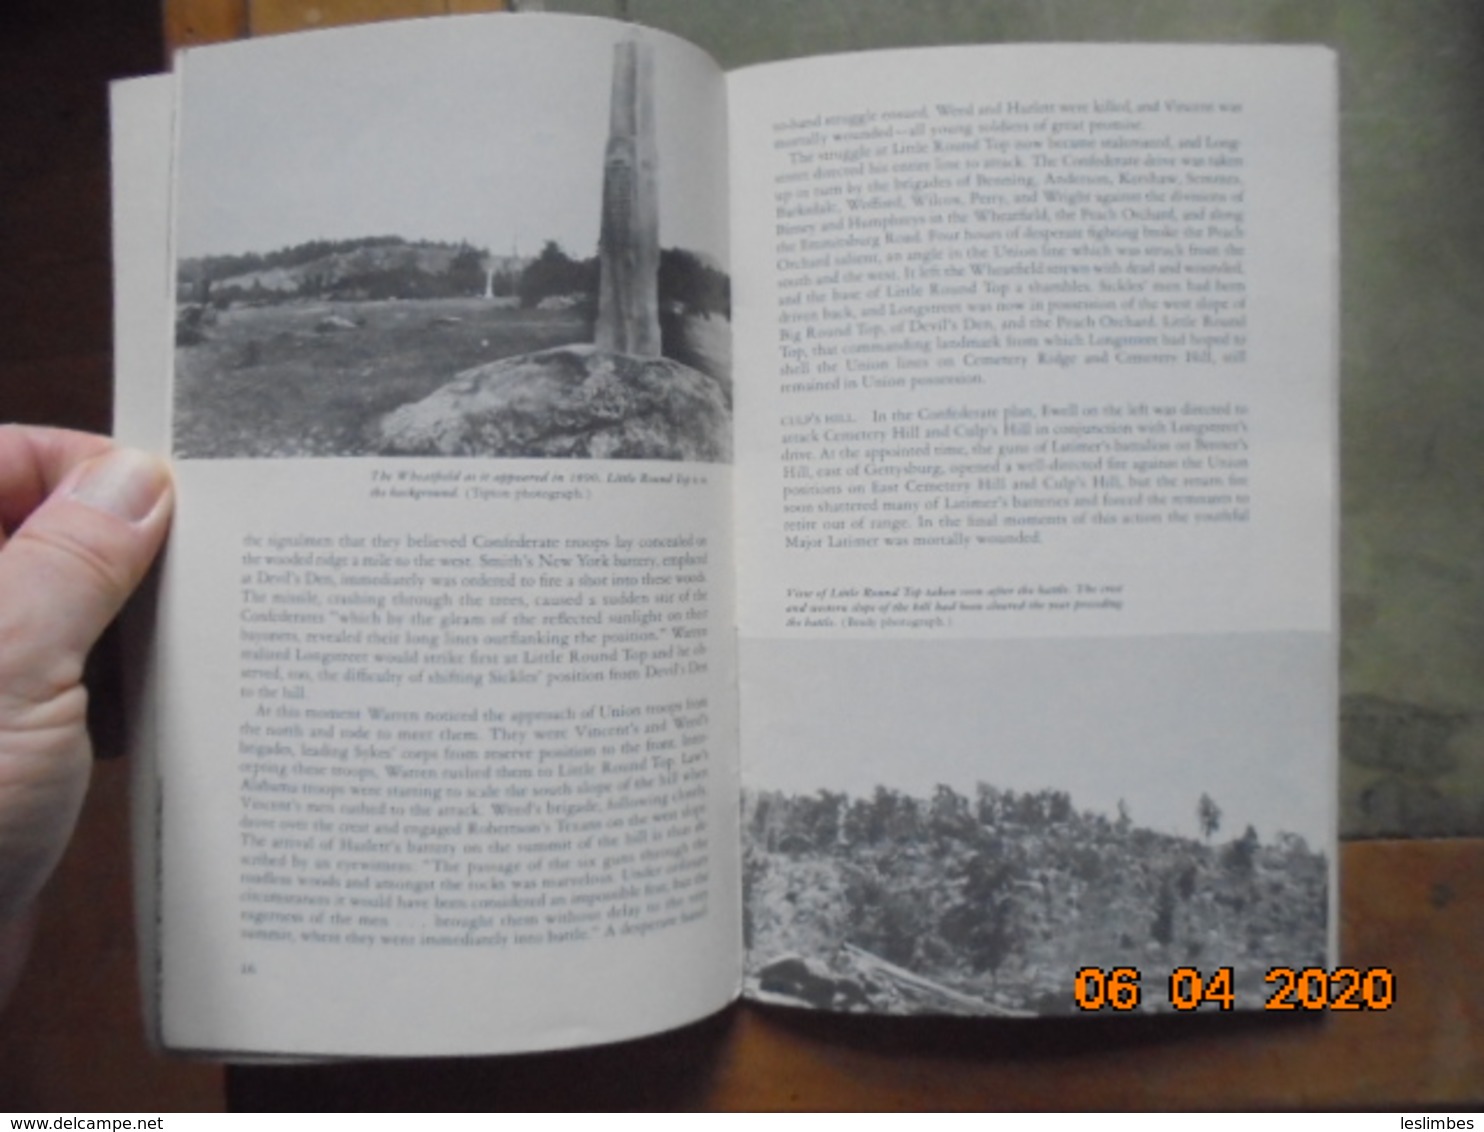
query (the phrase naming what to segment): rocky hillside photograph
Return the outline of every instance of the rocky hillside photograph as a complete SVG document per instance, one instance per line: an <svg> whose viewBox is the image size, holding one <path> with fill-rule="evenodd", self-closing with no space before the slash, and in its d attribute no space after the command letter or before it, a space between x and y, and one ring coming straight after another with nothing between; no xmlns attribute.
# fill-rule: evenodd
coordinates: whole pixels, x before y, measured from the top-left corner
<svg viewBox="0 0 1484 1132"><path fill-rule="evenodd" d="M1185 965L1210 978L1220 967L1231 967L1235 1009L1260 1008L1278 987L1265 981L1270 966L1326 966L1329 863L1300 836L1282 833L1265 842L1250 825L1234 836L1222 828L1220 802L1204 794L1190 802L1204 837L1175 836L1139 826L1124 805L1116 816L1081 810L1059 789L1017 793L981 783L972 798L943 785L925 799L880 786L868 797L821 790L811 795L748 791L743 798L745 917L748 994L764 1003L848 1012L1021 1016L1078 1013L1073 981L1081 968L1135 967L1141 974L1140 1011L1170 1010L1169 975Z"/></svg>

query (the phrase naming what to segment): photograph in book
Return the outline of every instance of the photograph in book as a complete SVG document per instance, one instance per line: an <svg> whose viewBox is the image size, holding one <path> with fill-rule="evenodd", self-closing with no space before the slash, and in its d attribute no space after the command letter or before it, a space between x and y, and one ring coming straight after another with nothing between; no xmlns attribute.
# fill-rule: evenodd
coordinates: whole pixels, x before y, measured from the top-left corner
<svg viewBox="0 0 1484 1132"><path fill-rule="evenodd" d="M1285 777L1312 759L1325 725L1315 712L1282 701L1281 688L1323 657L1315 641L1232 638L1225 643L1193 640L1010 642L984 648L920 646L901 666L843 646L820 646L790 674L803 708L771 722L768 766L748 767L742 814L748 995L761 1002L848 1012L1008 1016L1073 1013L1077 971L1134 968L1147 986L1139 1009L1171 1009L1164 983L1181 966L1209 976L1230 967L1234 1008L1261 1008L1274 989L1265 977L1272 966L1325 966L1327 952L1330 821L1325 794ZM1215 691L1192 713L1188 672L1203 652ZM1042 709L1060 684L1064 711L1051 720ZM846 699L855 706L849 725L833 712ZM1263 700L1272 705L1261 720L1242 718ZM810 712L837 721L829 731L808 722Z"/></svg>
<svg viewBox="0 0 1484 1132"><path fill-rule="evenodd" d="M729 462L731 458L730 284L723 226L697 221L681 190L698 188L685 135L684 107L642 33L613 44L576 40L564 68L542 66L489 36L428 74L428 59L367 59L347 52L281 57L276 93L241 106L213 99L223 66L196 77L187 56L181 154L175 330L174 444L177 457L454 456L656 459ZM383 83L365 81L380 63L387 72Z"/></svg>

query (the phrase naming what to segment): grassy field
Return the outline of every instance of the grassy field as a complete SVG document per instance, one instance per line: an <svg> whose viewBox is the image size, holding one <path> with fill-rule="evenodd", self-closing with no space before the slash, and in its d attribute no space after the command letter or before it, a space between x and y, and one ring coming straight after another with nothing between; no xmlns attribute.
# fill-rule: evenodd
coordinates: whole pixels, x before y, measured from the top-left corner
<svg viewBox="0 0 1484 1132"><path fill-rule="evenodd" d="M199 344L177 347L175 440L177 456L200 458L370 455L366 429L384 413L430 394L466 368L510 356L590 339L591 329L578 311L521 311L479 299L447 299L346 302L305 301L258 307L237 307L217 313Z"/></svg>

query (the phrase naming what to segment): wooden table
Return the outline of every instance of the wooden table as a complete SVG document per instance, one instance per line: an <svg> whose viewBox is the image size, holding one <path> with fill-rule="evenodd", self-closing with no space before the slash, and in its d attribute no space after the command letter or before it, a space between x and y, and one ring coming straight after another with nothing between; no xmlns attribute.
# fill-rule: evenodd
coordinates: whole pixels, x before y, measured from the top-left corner
<svg viewBox="0 0 1484 1132"><path fill-rule="evenodd" d="M680 1108L1057 1109L1480 1106L1484 1094L1484 839L1355 842L1342 846L1342 955L1351 966L1387 966L1396 973L1396 1004L1388 1011L1324 1016L1261 1015L1043 1020L1019 1023L872 1019L805 1015L742 1006L682 1031L620 1045L553 1055L228 1071L226 1101L235 1108ZM153 1059L143 1050L132 978L133 946L119 924L126 886L125 767L103 764L80 833L44 910L38 958L0 1032L0 1063L37 1107L166 1110L219 1104L221 1083L215 1069ZM488 0L165 0L165 37L170 47L395 16L494 10L504 5Z"/></svg>
<svg viewBox="0 0 1484 1132"><path fill-rule="evenodd" d="M171 49L263 35L387 19L507 10L506 0L163 0L166 45Z"/></svg>

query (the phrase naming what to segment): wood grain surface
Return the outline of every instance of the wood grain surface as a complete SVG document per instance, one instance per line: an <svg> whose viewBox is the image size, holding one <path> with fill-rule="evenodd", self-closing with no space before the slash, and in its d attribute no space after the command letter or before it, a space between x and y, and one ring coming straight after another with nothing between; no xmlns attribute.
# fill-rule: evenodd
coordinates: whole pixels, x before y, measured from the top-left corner
<svg viewBox="0 0 1484 1132"><path fill-rule="evenodd" d="M317 0L307 3L302 0L248 0L249 26L251 35L264 35L354 23L366 23L389 19L436 16L450 14L501 11L506 7L502 0Z"/></svg>

